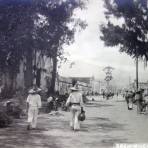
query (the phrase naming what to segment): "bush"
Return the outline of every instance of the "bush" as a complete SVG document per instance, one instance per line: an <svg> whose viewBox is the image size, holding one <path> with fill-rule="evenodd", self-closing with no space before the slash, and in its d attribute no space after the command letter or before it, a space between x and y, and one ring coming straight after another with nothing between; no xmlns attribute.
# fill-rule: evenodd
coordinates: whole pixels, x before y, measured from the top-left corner
<svg viewBox="0 0 148 148"><path fill-rule="evenodd" d="M8 105L6 111L7 115L11 116L17 119L19 119L21 117L22 111L22 110L19 105L13 104L12 105Z"/></svg>
<svg viewBox="0 0 148 148"><path fill-rule="evenodd" d="M17 119L20 119L22 112L22 108L21 110L20 106L15 106L13 110L13 117Z"/></svg>
<svg viewBox="0 0 148 148"><path fill-rule="evenodd" d="M0 111L0 128L6 127L10 124L12 123L12 119L3 111Z"/></svg>

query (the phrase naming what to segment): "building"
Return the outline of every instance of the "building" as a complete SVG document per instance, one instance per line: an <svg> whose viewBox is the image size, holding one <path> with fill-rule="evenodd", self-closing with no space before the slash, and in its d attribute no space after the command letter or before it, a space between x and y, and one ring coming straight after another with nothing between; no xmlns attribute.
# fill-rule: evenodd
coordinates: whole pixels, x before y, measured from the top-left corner
<svg viewBox="0 0 148 148"><path fill-rule="evenodd" d="M61 95L65 95L65 94L70 92L70 87L72 87L72 80L70 78L66 77L64 77L57 75L55 86L55 91L59 93Z"/></svg>
<svg viewBox="0 0 148 148"><path fill-rule="evenodd" d="M36 73L35 71L36 78L36 82L39 87L44 90L46 90L50 85L51 80L52 78L53 62L51 57L48 57L37 52L36 55L36 61L33 61L33 65L36 65ZM24 60L22 60L20 64L19 73L17 74L16 81L16 89L24 89L25 87L25 82L24 75L26 71L26 61Z"/></svg>
<svg viewBox="0 0 148 148"><path fill-rule="evenodd" d="M84 93L91 93L92 91L92 89L94 77L71 77L70 76L71 80L76 80L77 81L79 86L83 92Z"/></svg>
<svg viewBox="0 0 148 148"><path fill-rule="evenodd" d="M55 87L55 91L59 92L60 95L64 95L68 93L70 93L70 87L72 87L72 82L73 80L77 80L77 83L79 88L83 93L84 94L90 93L92 90L90 78L86 77L88 78L84 77L64 77L57 75L57 77Z"/></svg>
<svg viewBox="0 0 148 148"><path fill-rule="evenodd" d="M140 82L138 83L139 89L145 89L148 93L148 82ZM130 90L131 88L134 92L136 89L136 81L134 81L134 82L130 84Z"/></svg>

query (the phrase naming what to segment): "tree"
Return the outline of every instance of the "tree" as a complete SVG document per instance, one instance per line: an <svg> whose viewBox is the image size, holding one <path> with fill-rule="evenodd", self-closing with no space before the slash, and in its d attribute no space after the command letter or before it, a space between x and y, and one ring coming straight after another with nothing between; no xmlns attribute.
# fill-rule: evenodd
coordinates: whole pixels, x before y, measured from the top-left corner
<svg viewBox="0 0 148 148"><path fill-rule="evenodd" d="M20 62L22 58L22 47L20 47L20 42L17 40L21 37L19 36L18 35L19 29L21 25L25 15L24 10L30 5L23 3L15 3L15 1L11 1L11 3L9 0L7 1L1 1L0 4L0 68L1 76L3 75L5 79L5 87L9 93L10 95L12 91L13 92L14 85L17 74L19 72L19 68ZM9 82L10 84L7 83Z"/></svg>
<svg viewBox="0 0 148 148"><path fill-rule="evenodd" d="M65 60L65 57L63 57L63 51L64 53L63 45L72 43L74 40L74 34L76 30L77 26L78 27L85 29L86 25L84 22L79 19L74 19L72 18L74 10L77 8L84 8L85 3L81 1L73 0L74 1L69 0L65 1L58 1L60 0L54 1L45 0L41 3L40 1L36 1L37 10L37 14L38 14L44 18L45 22L40 25L36 28L36 34L37 44L39 43L45 47L41 50L44 52L53 59L53 67L51 84L49 89L48 92L54 93L55 83L57 72L57 64L59 60ZM71 27L68 27L68 23L69 25L71 22ZM38 36L41 37L42 35L42 41Z"/></svg>
<svg viewBox="0 0 148 148"><path fill-rule="evenodd" d="M19 65L22 60L26 61L25 63L26 67L25 76L26 88L29 88L32 84L34 75L33 71L37 69L35 65L32 64L35 59L37 50L42 55L50 56L53 60L54 67L52 76L52 80L51 91L53 91L54 86L58 59L63 59L63 44L70 44L74 39L74 34L78 25L84 29L85 25L81 20L72 18L74 10L78 8L83 8L85 3L80 0L72 0L74 1L68 0L65 1L61 0L2 0L0 3L0 57L1 55L0 62L0 69L2 73L6 71L9 74L13 75L13 77L16 77L19 70ZM71 23L70 27L67 25Z"/></svg>
<svg viewBox="0 0 148 148"><path fill-rule="evenodd" d="M101 38L105 43L105 45L110 46L118 46L120 52L124 52L133 57L140 57L140 58L148 60L148 9L146 4L146 0L105 0L105 9L106 7L105 15L107 20L107 24L105 24L101 25L101 31L102 33ZM114 21L113 17L119 20L120 24L115 24ZM121 21L120 19L122 19L122 23Z"/></svg>

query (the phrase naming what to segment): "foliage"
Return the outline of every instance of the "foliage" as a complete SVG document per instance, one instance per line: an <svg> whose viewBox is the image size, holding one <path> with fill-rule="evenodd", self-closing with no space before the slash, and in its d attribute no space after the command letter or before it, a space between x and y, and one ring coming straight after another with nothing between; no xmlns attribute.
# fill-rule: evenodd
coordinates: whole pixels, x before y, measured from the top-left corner
<svg viewBox="0 0 148 148"><path fill-rule="evenodd" d="M72 16L75 9L80 7L82 8L84 7L84 3L81 2L76 0L70 1L72 0L63 1L43 0L43 3L39 2L41 1L39 0L37 1L36 2L37 8L38 8L36 13L38 17L37 22L38 22L35 29L36 33L36 43L39 44L44 47L42 50L44 49L44 52L48 55L52 57L54 56L58 57L56 56L60 57L58 58L64 60L63 53L63 44L69 44L73 42L74 40L74 34L76 30L76 27L81 26L81 28L85 28L86 26L86 24L82 21L79 19L73 19ZM40 18L44 18L44 22L43 23L39 23L39 21L42 19ZM73 24L70 28L68 25L69 23Z"/></svg>
<svg viewBox="0 0 148 148"><path fill-rule="evenodd" d="M0 128L6 127L10 124L12 123L12 119L3 111L0 111Z"/></svg>
<svg viewBox="0 0 148 148"><path fill-rule="evenodd" d="M3 73L9 73L11 78L14 79L19 71L20 62L25 59L30 58L31 61L35 60L35 55L37 51L40 51L41 55L46 55L52 58L57 58L61 60L65 59L63 56L63 44L69 44L74 41L74 34L76 30L76 27L85 28L86 26L84 22L78 19L72 18L75 9L80 8L84 8L84 2L80 0L79 1L75 0L1 0L0 3L0 71ZM31 74L34 68L30 66L27 70L31 70ZM72 24L70 28L68 24Z"/></svg>
<svg viewBox="0 0 148 148"><path fill-rule="evenodd" d="M14 118L19 119L21 117L22 111L21 107L18 105L15 104L7 106L7 110L6 111L7 115L12 116Z"/></svg>
<svg viewBox="0 0 148 148"><path fill-rule="evenodd" d="M102 33L101 38L105 43L105 45L110 46L119 46L120 50L120 52L124 52L128 54L133 57L134 57L138 56L147 60L148 60L148 9L146 5L146 0L136 0L138 1L132 0L105 0L105 9L106 7L105 15L107 20L107 24L105 24L101 25L101 31ZM117 19L119 22L115 24L113 20Z"/></svg>

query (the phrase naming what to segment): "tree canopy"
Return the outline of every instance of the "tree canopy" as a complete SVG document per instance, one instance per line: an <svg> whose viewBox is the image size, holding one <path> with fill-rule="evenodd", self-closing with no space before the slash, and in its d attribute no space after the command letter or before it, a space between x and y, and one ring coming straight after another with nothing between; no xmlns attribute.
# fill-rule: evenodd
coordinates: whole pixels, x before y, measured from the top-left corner
<svg viewBox="0 0 148 148"><path fill-rule="evenodd" d="M102 35L100 37L105 43L106 46L118 46L120 52L124 52L133 57L137 57L137 56L145 59L148 60L148 13L147 0L106 0L104 1L105 5L105 14L107 22L106 24L102 24L100 28L101 28ZM114 19L118 19L118 23L115 23Z"/></svg>
<svg viewBox="0 0 148 148"><path fill-rule="evenodd" d="M81 9L85 7L85 2L82 0L1 0L0 3L0 72L7 72L11 74L11 76L15 77L19 71L20 61L25 58L28 62L30 57L30 63L28 65L28 70L32 69L28 75L31 75L33 70L32 61L35 58L34 53L39 50L42 55L46 55L56 59L57 61L57 57L63 59L63 44L69 44L74 41L74 34L77 27L85 28L85 23L79 19L75 19L72 17L75 10L79 8ZM69 28L68 24L72 24Z"/></svg>

